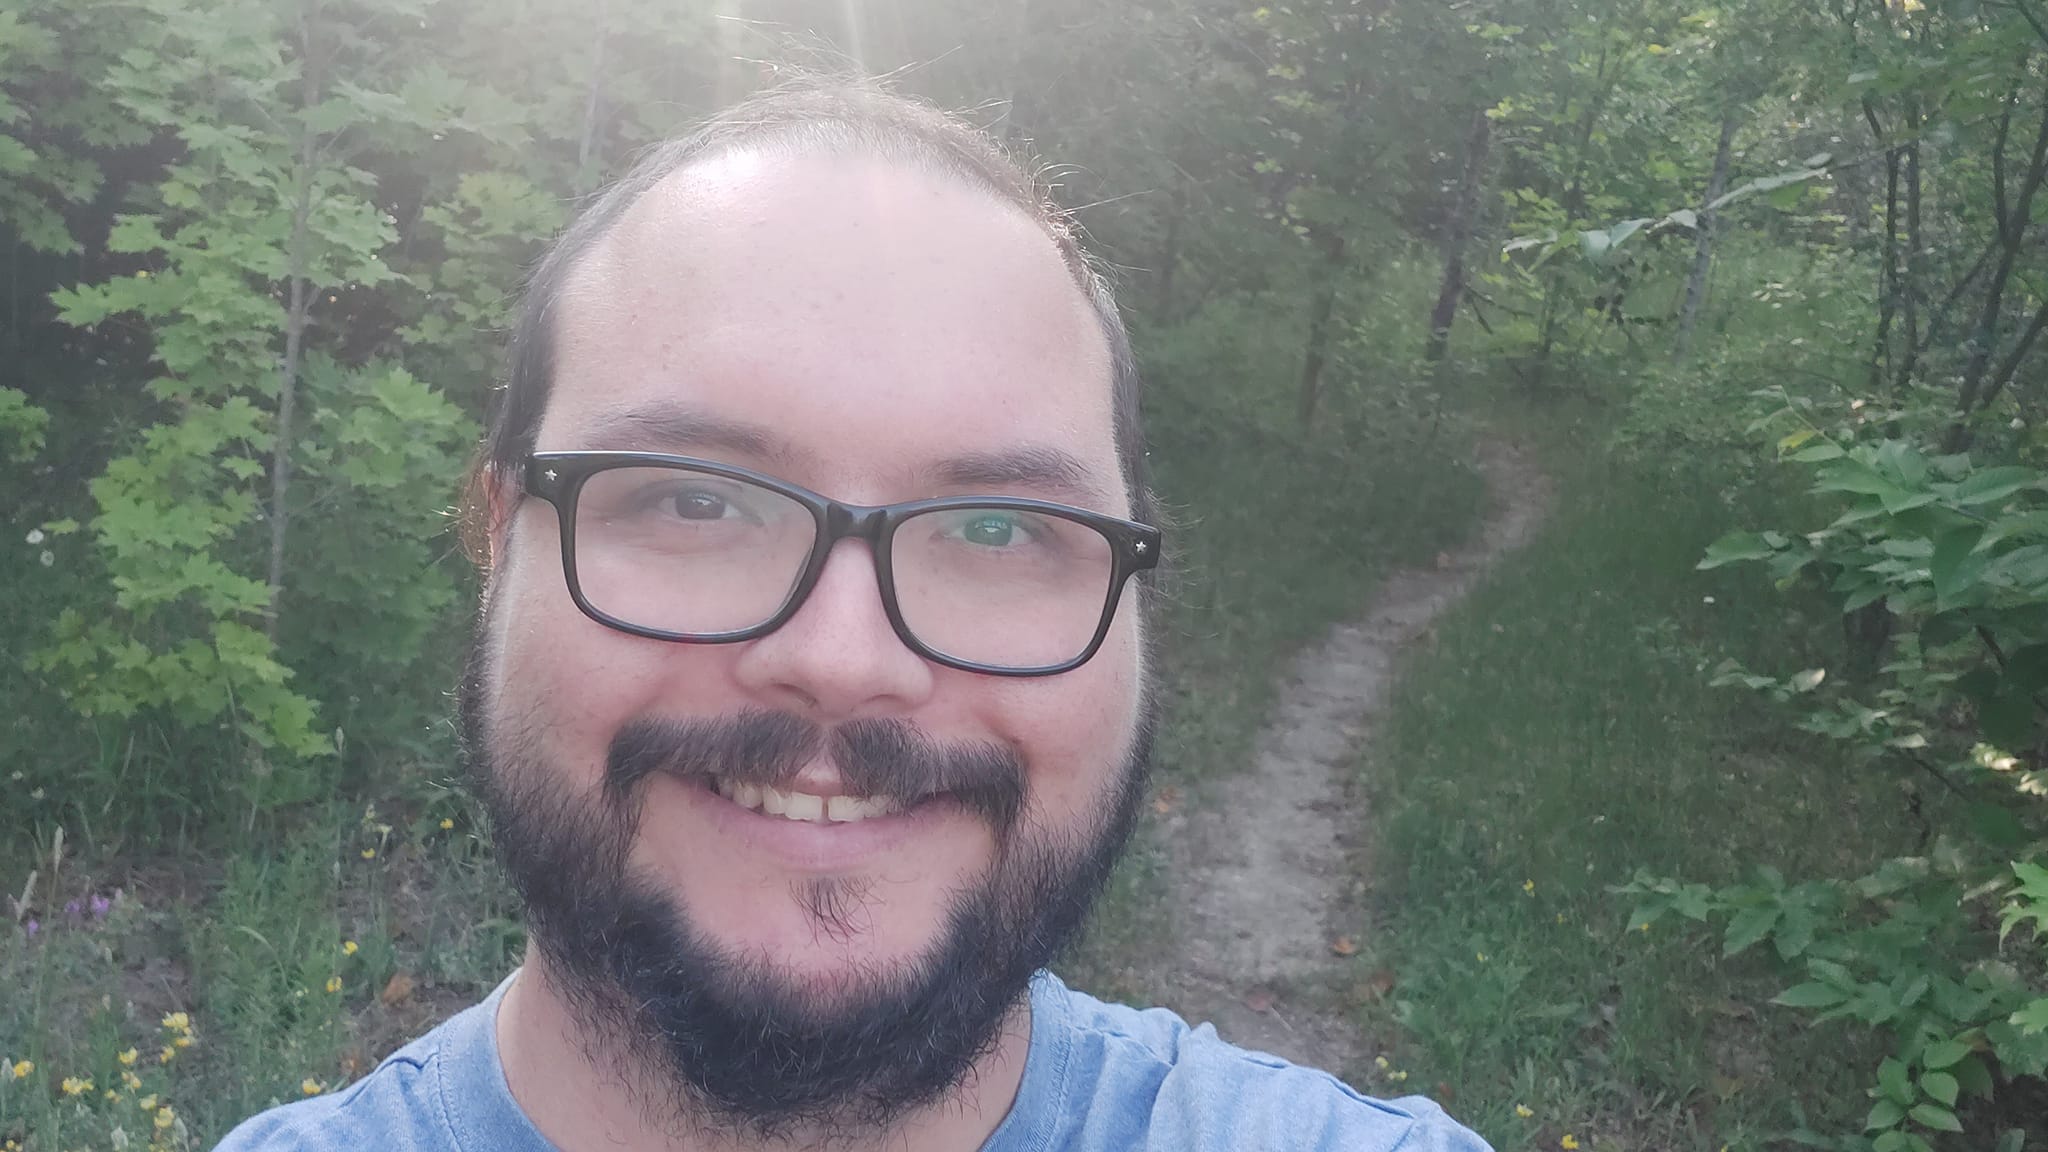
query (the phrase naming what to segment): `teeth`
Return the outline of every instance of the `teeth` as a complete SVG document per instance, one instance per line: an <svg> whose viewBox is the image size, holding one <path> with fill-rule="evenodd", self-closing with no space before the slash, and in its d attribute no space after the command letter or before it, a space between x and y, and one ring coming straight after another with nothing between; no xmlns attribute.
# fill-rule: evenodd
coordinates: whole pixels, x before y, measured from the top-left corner
<svg viewBox="0 0 2048 1152"><path fill-rule="evenodd" d="M864 820L871 816L885 816L896 810L896 806L880 796L870 800L864 800L857 796L835 796L825 804L825 818L836 824L847 824L857 820Z"/></svg>
<svg viewBox="0 0 2048 1152"><path fill-rule="evenodd" d="M849 823L890 814L900 810L901 805L891 797L862 798L845 796L824 797L819 795L736 782L720 778L714 785L719 794L743 807L792 820L819 823Z"/></svg>

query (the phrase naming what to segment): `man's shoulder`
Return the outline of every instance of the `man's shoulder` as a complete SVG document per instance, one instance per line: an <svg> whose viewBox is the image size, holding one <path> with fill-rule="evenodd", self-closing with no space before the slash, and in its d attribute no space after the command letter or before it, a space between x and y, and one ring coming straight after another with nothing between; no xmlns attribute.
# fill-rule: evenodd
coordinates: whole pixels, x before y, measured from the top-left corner
<svg viewBox="0 0 2048 1152"><path fill-rule="evenodd" d="M239 1124L217 1147L216 1152L348 1149L374 1147L402 1150L444 1149L450 1146L449 1128L440 1103L435 1064L440 1055L441 1025L385 1059L375 1070L341 1091L273 1107Z"/></svg>
<svg viewBox="0 0 2048 1152"><path fill-rule="evenodd" d="M217 1147L215 1152L321 1152L374 1148L402 1152L445 1152L449 1149L510 1147L493 1129L489 1112L469 1081L491 1073L482 1063L495 1059L492 1019L500 991L453 1016L384 1059L373 1071L341 1091L273 1107L239 1124ZM466 1098L451 1101L451 1091Z"/></svg>
<svg viewBox="0 0 2048 1152"><path fill-rule="evenodd" d="M1047 1148L1264 1149L1429 1152L1485 1152L1486 1144L1421 1096L1381 1101L1358 1092L1331 1074L1227 1042L1207 1023L1194 1028L1174 1012L1108 1003L1062 986L1067 1007L1071 1048L1062 1077L1067 1097L1061 1110L1074 1127Z"/></svg>

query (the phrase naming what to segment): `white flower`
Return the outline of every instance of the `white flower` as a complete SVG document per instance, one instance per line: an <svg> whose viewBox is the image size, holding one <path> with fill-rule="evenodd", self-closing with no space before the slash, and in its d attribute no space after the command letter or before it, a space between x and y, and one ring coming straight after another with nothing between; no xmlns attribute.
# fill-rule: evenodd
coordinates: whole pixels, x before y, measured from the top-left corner
<svg viewBox="0 0 2048 1152"><path fill-rule="evenodd" d="M51 551L46 550L40 553L39 560L42 566L47 567L53 566L55 558Z"/></svg>
<svg viewBox="0 0 2048 1152"><path fill-rule="evenodd" d="M32 546L41 544L45 540L45 535L41 529L31 529L25 538L27 543Z"/></svg>

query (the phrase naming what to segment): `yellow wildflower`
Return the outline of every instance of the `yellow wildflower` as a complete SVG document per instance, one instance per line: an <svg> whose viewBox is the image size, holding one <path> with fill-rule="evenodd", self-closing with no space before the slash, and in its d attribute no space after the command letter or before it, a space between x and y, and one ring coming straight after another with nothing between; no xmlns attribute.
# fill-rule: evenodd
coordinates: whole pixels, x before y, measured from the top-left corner
<svg viewBox="0 0 2048 1152"><path fill-rule="evenodd" d="M340 977L337 975L329 978L325 986L327 992L331 994L338 993L342 990L343 983Z"/></svg>
<svg viewBox="0 0 2048 1152"><path fill-rule="evenodd" d="M1475 953L1478 962L1483 963L1487 962L1487 955L1482 951Z"/></svg>
<svg viewBox="0 0 2048 1152"><path fill-rule="evenodd" d="M1560 1142L1561 1148L1568 1152L1575 1152L1581 1146L1575 1135L1567 1132L1562 1138Z"/></svg>
<svg viewBox="0 0 2048 1152"><path fill-rule="evenodd" d="M117 1102L120 1098L119 1093L113 1089L106 1089L103 1094L106 1100L112 1102Z"/></svg>
<svg viewBox="0 0 2048 1152"><path fill-rule="evenodd" d="M375 848L367 847L361 850L360 855L365 860L371 860L375 858L377 853Z"/></svg>
<svg viewBox="0 0 2048 1152"><path fill-rule="evenodd" d="M352 956L356 954L356 942L352 940L343 940L341 943L341 954L344 956Z"/></svg>
<svg viewBox="0 0 2048 1152"><path fill-rule="evenodd" d="M1533 1110L1522 1104L1518 1104L1514 1106L1514 1111L1518 1118L1527 1119L1534 1116Z"/></svg>
<svg viewBox="0 0 2048 1152"><path fill-rule="evenodd" d="M1522 889L1527 894L1533 895L1535 888L1533 879L1525 879Z"/></svg>
<svg viewBox="0 0 2048 1152"><path fill-rule="evenodd" d="M451 830L454 825L454 821L450 818L443 817L438 826L443 830Z"/></svg>
<svg viewBox="0 0 2048 1152"><path fill-rule="evenodd" d="M302 1081L301 1088L303 1094L310 1097L320 1094L322 1090L322 1086L312 1078L308 1077Z"/></svg>
<svg viewBox="0 0 2048 1152"><path fill-rule="evenodd" d="M167 1105L157 1109L153 1122L154 1126L159 1129L169 1129L176 1121L175 1111ZM1575 1143L1570 1147L1576 1147Z"/></svg>
<svg viewBox="0 0 2048 1152"><path fill-rule="evenodd" d="M137 1048L131 1047L118 1055L117 1059L122 1066L132 1066L136 1063L139 1054Z"/></svg>
<svg viewBox="0 0 2048 1152"><path fill-rule="evenodd" d="M94 1086L90 1079L85 1078L65 1077L61 1083L61 1089L66 1096L75 1097L92 1091Z"/></svg>
<svg viewBox="0 0 2048 1152"><path fill-rule="evenodd" d="M153 1111L157 1106L158 1097L154 1094L139 1098L137 1102L140 1109L145 1112Z"/></svg>
<svg viewBox="0 0 2048 1152"><path fill-rule="evenodd" d="M162 1025L165 1029L182 1032L189 1032L191 1027L189 1017L187 1013L181 1011L168 1014L162 1020Z"/></svg>
<svg viewBox="0 0 2048 1152"><path fill-rule="evenodd" d="M1383 1055L1375 1057L1375 1066L1382 1071L1386 1070L1389 1066L1389 1060Z"/></svg>
<svg viewBox="0 0 2048 1152"><path fill-rule="evenodd" d="M9 1070L13 1078L17 1080L24 1079L34 1072L34 1063L25 1059L13 1063Z"/></svg>
<svg viewBox="0 0 2048 1152"><path fill-rule="evenodd" d="M123 1071L122 1076L123 1085L131 1091L135 1091L140 1089L142 1082L139 1076L130 1071Z"/></svg>
<svg viewBox="0 0 2048 1152"><path fill-rule="evenodd" d="M1565 923L1566 918L1564 914L1561 912L1556 914L1555 920L1557 924L1561 925Z"/></svg>
<svg viewBox="0 0 2048 1152"><path fill-rule="evenodd" d="M159 1064L168 1064L174 1057L177 1050L170 1046L165 1046L160 1050L159 1057Z"/></svg>
<svg viewBox="0 0 2048 1152"><path fill-rule="evenodd" d="M185 1035L181 1035L174 1039L173 1045L178 1048L188 1048L192 1043L192 1037L189 1034Z"/></svg>
<svg viewBox="0 0 2048 1152"><path fill-rule="evenodd" d="M1404 1081L1408 1078L1408 1072L1404 1070L1397 1070L1389 1073L1389 1079L1397 1082Z"/></svg>

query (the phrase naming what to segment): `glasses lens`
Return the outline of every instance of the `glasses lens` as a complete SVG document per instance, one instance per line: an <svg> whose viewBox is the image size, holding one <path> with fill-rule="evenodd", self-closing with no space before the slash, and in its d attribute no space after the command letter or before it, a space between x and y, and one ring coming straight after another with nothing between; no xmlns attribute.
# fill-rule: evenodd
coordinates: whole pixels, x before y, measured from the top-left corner
<svg viewBox="0 0 2048 1152"><path fill-rule="evenodd" d="M997 667L1021 669L1053 666L1070 661L1085 651L1101 623L1114 567L1111 543L1100 531L1080 522L1043 512L989 507L948 509L912 516L897 528L890 551L899 609L909 630L925 645L954 659Z"/></svg>
<svg viewBox="0 0 2048 1152"><path fill-rule="evenodd" d="M747 629L768 621L784 606L805 565L817 530L810 511L789 497L751 483L712 474L672 468L624 467L593 473L583 484L577 503L574 559L578 583L588 603L600 612L633 626L686 635L708 635Z"/></svg>

